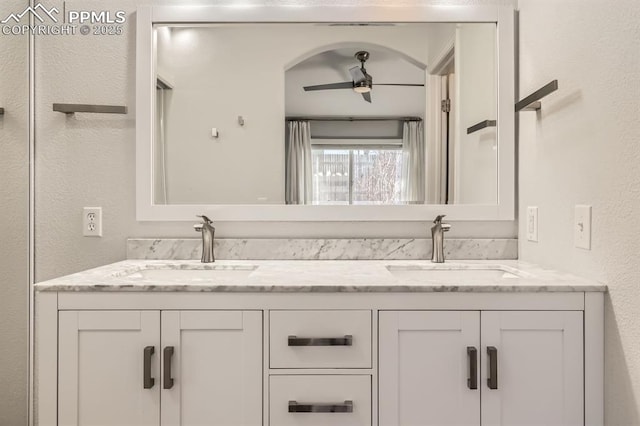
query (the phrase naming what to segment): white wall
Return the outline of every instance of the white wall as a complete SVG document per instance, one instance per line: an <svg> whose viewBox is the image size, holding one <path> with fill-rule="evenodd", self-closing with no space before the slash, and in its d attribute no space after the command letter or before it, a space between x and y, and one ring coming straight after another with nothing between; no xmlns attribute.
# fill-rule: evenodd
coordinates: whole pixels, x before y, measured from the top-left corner
<svg viewBox="0 0 640 426"><path fill-rule="evenodd" d="M457 24L453 23L433 25L429 27L427 38L429 39L430 45L428 56L429 71L433 74L434 68L441 66L443 61L450 56L451 51L454 46L455 42L456 28Z"/></svg>
<svg viewBox="0 0 640 426"><path fill-rule="evenodd" d="M467 128L485 120L497 120L496 53L496 26L492 24L463 24L456 27L455 60L456 100L452 108L455 113L456 132L453 152L455 160L455 186L454 197L455 203L466 204L497 204L498 165L497 160L497 127L489 127L467 135Z"/></svg>
<svg viewBox="0 0 640 426"><path fill-rule="evenodd" d="M142 0L115 0L108 3L108 9L122 9L130 12L124 36L107 38L95 37L38 37L36 51L36 111L37 115L36 202L36 280L43 280L125 258L125 238L130 237L196 237L189 222L136 222L135 217L135 89L135 37L134 12L137 5L150 3ZM216 223L217 237L427 237L432 218L425 218L424 222L378 223L374 222L342 223L319 222L307 223ZM517 231L516 222L455 222L449 237L514 237ZM75 117L52 112L52 102L79 102L129 105L131 112L126 116L106 116L79 114ZM100 239L81 237L81 214L83 206L103 206L104 236ZM513 0L465 0L455 4L513 4ZM397 5L396 1L351 1L343 4ZM75 1L73 7L95 7L94 1ZM154 4L184 4L176 1L155 1ZM319 5L332 3L308 0L305 4ZM429 4L418 0L404 4ZM234 4L229 0L219 4ZM287 3L269 2L274 5ZM211 4L203 0L199 4Z"/></svg>
<svg viewBox="0 0 640 426"><path fill-rule="evenodd" d="M27 390L29 294L28 269L29 177L28 100L28 36L12 36L0 35L0 107L5 108L5 114L0 116L0 340L0 425L27 425ZM20 12L28 5L26 0L5 0L0 5L0 20L13 12Z"/></svg>
<svg viewBox="0 0 640 426"><path fill-rule="evenodd" d="M638 261L640 248L640 3L632 0L612 1L600 0L520 0L520 93L524 96L556 78L560 89L543 100L541 113L520 112L520 254L522 259L602 281L609 286L605 314L605 425L640 425L640 267ZM573 247L573 211L575 203L593 205L592 249L588 251ZM526 242L526 206L539 206L539 243Z"/></svg>

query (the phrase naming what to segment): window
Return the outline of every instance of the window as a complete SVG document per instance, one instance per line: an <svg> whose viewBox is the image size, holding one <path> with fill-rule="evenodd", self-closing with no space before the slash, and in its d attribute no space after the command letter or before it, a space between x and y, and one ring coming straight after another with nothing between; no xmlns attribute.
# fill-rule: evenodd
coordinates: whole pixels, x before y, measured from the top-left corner
<svg viewBox="0 0 640 426"><path fill-rule="evenodd" d="M312 150L312 174L313 192L312 203L317 205L384 204L400 204L402 159L402 149L397 145L367 146L325 146L313 145Z"/></svg>

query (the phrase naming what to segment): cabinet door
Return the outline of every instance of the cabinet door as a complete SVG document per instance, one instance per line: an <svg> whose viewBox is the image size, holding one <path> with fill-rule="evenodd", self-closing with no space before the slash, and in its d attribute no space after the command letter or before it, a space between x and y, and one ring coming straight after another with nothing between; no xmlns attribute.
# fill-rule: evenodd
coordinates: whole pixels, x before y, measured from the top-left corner
<svg viewBox="0 0 640 426"><path fill-rule="evenodd" d="M160 316L159 311L64 311L59 313L59 337L58 418L60 426L120 426L124 425L155 426L159 424L160 399L159 384L159 366Z"/></svg>
<svg viewBox="0 0 640 426"><path fill-rule="evenodd" d="M482 373L482 424L486 426L493 425L526 426L583 425L583 321L582 312L530 312L482 312L482 343L484 359ZM490 370L491 360L486 350L493 347L495 372ZM497 376L491 389L487 379L493 374Z"/></svg>
<svg viewBox="0 0 640 426"><path fill-rule="evenodd" d="M222 426L245 425L257 426L262 424L263 366L262 335L262 311L162 311L162 354L163 358L162 407L162 426L197 426L201 425ZM173 355L169 357L171 350L166 348L173 348Z"/></svg>
<svg viewBox="0 0 640 426"><path fill-rule="evenodd" d="M476 355L479 362L480 326L480 313L476 311L392 311L379 313L379 410L380 426L480 425L480 386L475 386L471 376L473 349L477 350ZM478 381L478 362L474 379Z"/></svg>

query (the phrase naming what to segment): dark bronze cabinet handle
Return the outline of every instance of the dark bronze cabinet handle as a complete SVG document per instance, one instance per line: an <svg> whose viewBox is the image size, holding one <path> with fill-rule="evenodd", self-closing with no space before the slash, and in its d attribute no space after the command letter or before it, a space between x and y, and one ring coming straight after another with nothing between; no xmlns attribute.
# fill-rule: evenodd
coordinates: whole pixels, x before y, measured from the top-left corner
<svg viewBox="0 0 640 426"><path fill-rule="evenodd" d="M487 351L489 366L489 374L487 380L487 385L489 389L498 389L498 374L497 357L498 353L497 348L492 346L488 346Z"/></svg>
<svg viewBox="0 0 640 426"><path fill-rule="evenodd" d="M164 348L163 353L164 370L163 374L164 378L163 387L165 389L171 389L174 384L174 380L172 377L172 357L174 353L174 346L168 346Z"/></svg>
<svg viewBox="0 0 640 426"><path fill-rule="evenodd" d="M344 337L334 338L303 338L292 335L288 336L288 346L352 346L353 339L352 335L345 335Z"/></svg>
<svg viewBox="0 0 640 426"><path fill-rule="evenodd" d="M288 412L291 413L353 413L353 401L348 400L343 403L332 404L322 403L299 403L295 401L288 401Z"/></svg>
<svg viewBox="0 0 640 426"><path fill-rule="evenodd" d="M151 376L151 358L155 351L155 346L147 346L144 348L143 365L143 385L144 389L150 389L154 387L155 381Z"/></svg>
<svg viewBox="0 0 640 426"><path fill-rule="evenodd" d="M467 353L469 361L469 375L467 380L467 384L469 389L474 390L478 389L477 376L477 348L469 346L467 349Z"/></svg>

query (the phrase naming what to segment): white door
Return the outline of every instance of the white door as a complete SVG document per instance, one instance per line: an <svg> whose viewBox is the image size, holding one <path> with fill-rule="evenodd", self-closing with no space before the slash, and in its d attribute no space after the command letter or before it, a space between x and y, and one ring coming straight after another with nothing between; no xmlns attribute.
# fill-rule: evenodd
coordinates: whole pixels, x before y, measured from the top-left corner
<svg viewBox="0 0 640 426"><path fill-rule="evenodd" d="M480 424L480 385L478 381L480 362L480 313L476 311L388 311L379 313L379 410L380 426L411 426L450 425L463 426Z"/></svg>
<svg viewBox="0 0 640 426"><path fill-rule="evenodd" d="M263 367L262 336L262 311L162 311L162 324L162 422L162 426L236 426L257 426L262 424Z"/></svg>
<svg viewBox="0 0 640 426"><path fill-rule="evenodd" d="M58 426L155 426L159 425L160 397L160 371L159 367L160 315L158 311L64 311L59 313L59 333Z"/></svg>
<svg viewBox="0 0 640 426"><path fill-rule="evenodd" d="M482 312L482 354L483 358L482 379L482 426L506 425L511 426L528 426L583 425L583 313L578 311L564 312Z"/></svg>

